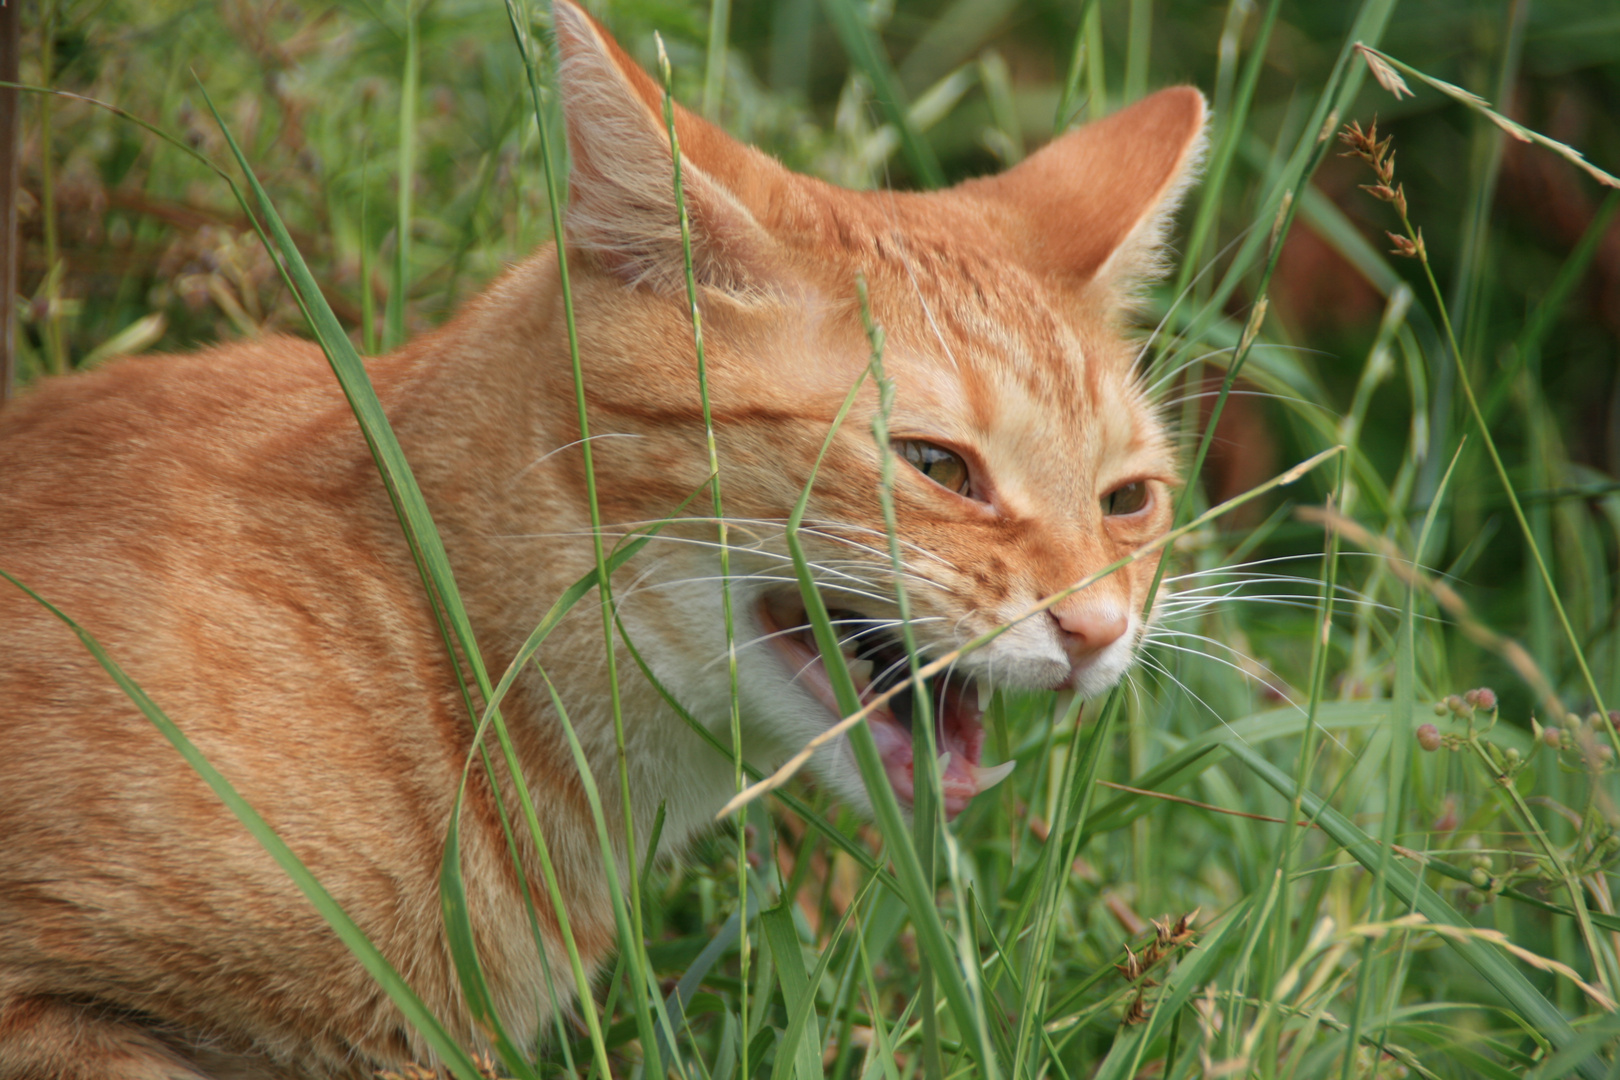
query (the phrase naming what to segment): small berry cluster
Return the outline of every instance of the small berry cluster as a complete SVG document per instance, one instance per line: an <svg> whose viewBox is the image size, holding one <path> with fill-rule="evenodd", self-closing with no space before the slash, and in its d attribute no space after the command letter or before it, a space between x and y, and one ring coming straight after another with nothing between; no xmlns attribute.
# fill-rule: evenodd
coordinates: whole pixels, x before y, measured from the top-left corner
<svg viewBox="0 0 1620 1080"><path fill-rule="evenodd" d="M1473 723L1476 715L1483 713L1489 716L1488 730L1495 722L1498 705L1497 695L1491 688L1474 688L1461 695L1449 695L1434 704L1434 713L1438 716L1450 715L1468 721L1468 734L1444 734L1432 723L1420 724L1415 733L1418 744L1423 750L1432 752L1443 747L1454 750L1463 748L1474 735ZM1517 762L1518 752L1510 748L1508 752Z"/></svg>
<svg viewBox="0 0 1620 1080"><path fill-rule="evenodd" d="M1473 857L1469 874L1469 881L1472 887L1467 890L1464 897L1468 904L1477 907L1495 899L1507 885L1507 878L1493 874L1493 863L1490 855L1480 854Z"/></svg>
<svg viewBox="0 0 1620 1080"><path fill-rule="evenodd" d="M1532 727L1537 739L1558 753L1570 752L1577 754L1577 761L1565 763L1560 756L1561 764L1578 765L1591 769L1605 769L1614 759L1613 749L1606 740L1607 729L1610 724L1620 726L1620 712L1611 711L1608 715L1609 724L1605 724L1603 715L1594 711L1583 720L1572 713L1566 715L1560 724L1544 727L1532 718Z"/></svg>

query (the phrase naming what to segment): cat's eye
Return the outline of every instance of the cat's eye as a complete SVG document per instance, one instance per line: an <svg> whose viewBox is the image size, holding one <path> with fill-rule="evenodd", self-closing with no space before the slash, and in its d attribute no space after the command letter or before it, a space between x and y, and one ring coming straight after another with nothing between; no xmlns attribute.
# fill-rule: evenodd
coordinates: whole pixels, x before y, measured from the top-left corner
<svg viewBox="0 0 1620 1080"><path fill-rule="evenodd" d="M1121 516L1133 514L1142 510L1148 505L1150 493L1147 484L1142 481L1133 481L1115 488L1100 499L1103 511L1106 516Z"/></svg>
<svg viewBox="0 0 1620 1080"><path fill-rule="evenodd" d="M920 440L901 439L893 441L892 445L896 453L929 479L952 492L968 497L972 497L971 475L967 465L961 456L940 446Z"/></svg>

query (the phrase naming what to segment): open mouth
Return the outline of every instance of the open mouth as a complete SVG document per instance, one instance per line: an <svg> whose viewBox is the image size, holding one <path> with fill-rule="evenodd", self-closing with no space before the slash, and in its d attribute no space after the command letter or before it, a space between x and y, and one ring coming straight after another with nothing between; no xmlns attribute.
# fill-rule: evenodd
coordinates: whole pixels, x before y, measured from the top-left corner
<svg viewBox="0 0 1620 1080"><path fill-rule="evenodd" d="M847 609L830 609L829 615L839 636L845 660L863 705L893 688L900 688L886 703L869 714L869 724L887 774L898 798L910 805L915 789L915 723L926 715L917 702L906 651L899 638L878 620ZM991 768L981 768L980 759L984 735L982 717L991 693L986 681L953 674L930 677L923 683L932 705L935 745L940 757L941 793L947 817L956 817L976 794L996 784L1014 769L1014 761ZM843 716L798 594L784 591L766 595L757 610L770 641L787 663L797 682L809 690L836 719Z"/></svg>

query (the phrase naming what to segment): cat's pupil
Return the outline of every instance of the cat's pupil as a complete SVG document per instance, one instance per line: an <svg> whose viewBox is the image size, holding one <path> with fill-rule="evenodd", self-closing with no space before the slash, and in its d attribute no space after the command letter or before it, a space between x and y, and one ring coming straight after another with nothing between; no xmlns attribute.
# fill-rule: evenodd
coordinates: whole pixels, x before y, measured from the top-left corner
<svg viewBox="0 0 1620 1080"><path fill-rule="evenodd" d="M893 444L897 453L922 474L941 486L966 497L971 495L971 478L965 461L957 454L940 446L919 440L896 440Z"/></svg>
<svg viewBox="0 0 1620 1080"><path fill-rule="evenodd" d="M1147 485L1141 481L1133 481L1117 488L1105 495L1101 501L1104 513L1109 516L1116 516L1132 514L1141 510L1146 506L1148 498Z"/></svg>

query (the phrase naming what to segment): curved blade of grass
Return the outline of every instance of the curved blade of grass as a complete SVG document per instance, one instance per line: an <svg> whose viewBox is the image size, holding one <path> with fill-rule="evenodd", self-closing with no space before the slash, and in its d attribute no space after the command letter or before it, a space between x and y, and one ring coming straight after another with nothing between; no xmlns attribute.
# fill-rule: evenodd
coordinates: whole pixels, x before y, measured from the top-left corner
<svg viewBox="0 0 1620 1080"><path fill-rule="evenodd" d="M918 181L925 188L944 187L944 174L931 147L921 136L912 122L896 77L878 38L852 0L823 0L823 6L851 62L865 77L873 89L874 96L887 122L893 125L900 138L902 151Z"/></svg>
<svg viewBox="0 0 1620 1080"><path fill-rule="evenodd" d="M777 975L790 1020L777 1044L771 1080L788 1080L795 1075L800 1080L819 1080L821 1073L819 1052L820 1030L815 1017L815 989L831 951L831 945L821 953L814 980L806 973L799 936L791 913L792 897L785 897L779 905L761 913L761 926L772 951ZM806 1028L811 1028L811 1036L806 1038Z"/></svg>
<svg viewBox="0 0 1620 1080"><path fill-rule="evenodd" d="M274 206L206 91L199 83L202 94L253 193L268 237L269 247L326 356L355 415L413 551L424 568L481 692L488 696L491 688L446 552L419 487L358 354L330 308Z"/></svg>
<svg viewBox="0 0 1620 1080"><path fill-rule="evenodd" d="M577 733L549 675L537 663L536 667L545 682L560 726L567 740L591 812L610 896L621 951L630 963L635 992L630 997L636 1012L636 1025L645 1047L656 1047L662 1034L664 1045L676 1046L674 1029L652 976L651 967L646 958L645 941L631 921L630 906L620 879L618 859L614 850L598 785ZM672 1058L669 1065L683 1078L685 1071L678 1058ZM649 1000L656 1004L656 1025L648 1004ZM635 859L632 851L626 858Z"/></svg>
<svg viewBox="0 0 1620 1080"><path fill-rule="evenodd" d="M1566 1016L1546 999L1513 964L1488 944L1463 936L1446 935L1445 940L1529 1025L1560 1051L1575 1041L1576 1033ZM1298 798L1309 817L1370 872L1376 872L1384 861L1381 847L1362 830L1310 791L1300 791L1294 780L1248 746L1233 743L1227 750L1286 799ZM1466 919L1407 867L1390 861L1384 868L1385 887L1403 904L1411 907L1433 923L1463 928L1470 927ZM1586 1080L1603 1080L1608 1074L1607 1066L1594 1055L1580 1062L1576 1071Z"/></svg>
<svg viewBox="0 0 1620 1080"><path fill-rule="evenodd" d="M919 947L933 963L975 1062L989 1080L995 1080L997 1069L982 1040L978 1009L946 936L934 900L932 880L927 878L868 726L856 723L847 734L873 808L873 813L895 868L900 891L911 913ZM785 535L806 614L841 711L847 716L862 712L860 700L840 650L838 638L802 546L799 530L822 462L871 371L865 367L852 386L835 417L787 523ZM746 791L732 802L745 801Z"/></svg>
<svg viewBox="0 0 1620 1080"><path fill-rule="evenodd" d="M504 725L443 545L422 495L359 356L327 304L280 217L204 88L202 93L255 196L278 263L326 355L361 428L401 523L408 543L440 616L447 622L485 700L492 702L485 715L494 721L515 780L522 786L522 778L504 729ZM491 1011L478 1019L485 1023L493 1021L496 1044L518 1064L522 1061ZM470 1007L480 1000L477 982L464 988ZM445 913L457 913L454 891L445 896ZM458 976L477 969L476 960L470 964L458 959ZM460 678L461 666L452 648L451 661ZM459 939L454 927L448 928L454 941ZM459 824L459 813L453 815L452 824ZM459 884L459 873L451 884Z"/></svg>
<svg viewBox="0 0 1620 1080"><path fill-rule="evenodd" d="M458 1080L480 1080L480 1073L471 1058L453 1039L391 964L281 838L150 697L136 684L89 633L53 604L2 569L0 575L67 626L137 708L170 743L300 889L337 935Z"/></svg>
<svg viewBox="0 0 1620 1080"><path fill-rule="evenodd" d="M787 1063L797 1064L799 1075L807 1080L819 1080L823 1076L821 1040L816 1015L816 988L821 985L836 949L857 910L861 909L879 881L875 876L870 878L846 909L820 953L815 967L801 985L795 1001L788 998L788 980L779 961L778 967L785 1000L789 1000L789 1022L779 1045L771 1080L786 1080L788 1073ZM798 949L798 937L791 913L785 906L793 900L789 897L778 910L783 914L775 926L765 925L774 949ZM802 976L802 957L797 968Z"/></svg>
<svg viewBox="0 0 1620 1080"><path fill-rule="evenodd" d="M1082 0L1077 13L1076 29L1071 56L1059 101L1053 128L1055 134L1061 134L1071 122L1088 44L1089 16L1098 0Z"/></svg>
<svg viewBox="0 0 1620 1080"><path fill-rule="evenodd" d="M472 1019L491 1039L506 1066L514 1072L519 1080L538 1080L538 1076L525 1055L511 1041L502 1024L480 964L460 869L459 833L460 801L454 808L441 862L440 887L442 916L447 935L447 942L460 982L464 1003Z"/></svg>
<svg viewBox="0 0 1620 1080"><path fill-rule="evenodd" d="M359 360L269 200L203 87L202 92L232 151L248 179L265 220L263 224L231 177L192 147L124 110L87 98L81 99L133 122L198 160L226 181L268 250L279 255L277 265L333 366L379 468L430 597L456 597L454 580L434 573L437 566L449 571L437 533ZM435 606L435 615L444 631L446 614L459 611L462 625L454 627L459 637L465 628L465 614L456 598ZM483 675L475 649L466 653L477 674ZM484 715L486 723L494 708L494 701ZM454 664L455 651L446 640ZM438 547L438 559L433 558L433 547Z"/></svg>

